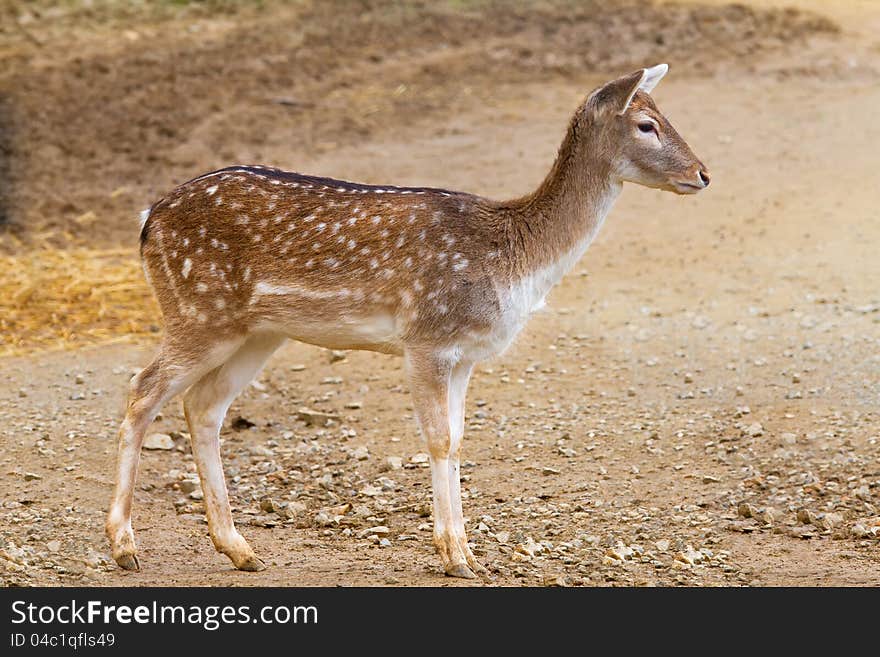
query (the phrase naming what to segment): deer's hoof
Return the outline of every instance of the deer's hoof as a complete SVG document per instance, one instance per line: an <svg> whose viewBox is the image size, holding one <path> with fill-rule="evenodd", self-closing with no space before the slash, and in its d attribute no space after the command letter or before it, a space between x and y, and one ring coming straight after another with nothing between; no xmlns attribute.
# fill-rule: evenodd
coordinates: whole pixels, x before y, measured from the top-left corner
<svg viewBox="0 0 880 657"><path fill-rule="evenodd" d="M445 568L445 572L446 576L468 579L475 579L476 575L467 565L458 563L460 564L451 564Z"/></svg>
<svg viewBox="0 0 880 657"><path fill-rule="evenodd" d="M135 554L122 554L113 558L122 569L129 571L139 571L140 569L139 562Z"/></svg>
<svg viewBox="0 0 880 657"><path fill-rule="evenodd" d="M258 572L266 569L265 563L254 555L245 558L240 562L235 564L237 569L240 570L250 572Z"/></svg>
<svg viewBox="0 0 880 657"><path fill-rule="evenodd" d="M471 561L469 558L468 563L470 567L477 575L484 576L489 576L489 570L479 562L475 560Z"/></svg>

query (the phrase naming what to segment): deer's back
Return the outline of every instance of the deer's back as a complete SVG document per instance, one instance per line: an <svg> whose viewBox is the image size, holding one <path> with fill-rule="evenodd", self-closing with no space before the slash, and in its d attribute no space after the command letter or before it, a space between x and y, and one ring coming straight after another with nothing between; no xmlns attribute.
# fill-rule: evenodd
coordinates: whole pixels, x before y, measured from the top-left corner
<svg viewBox="0 0 880 657"><path fill-rule="evenodd" d="M485 205L480 197L448 190L365 185L260 167L231 167L197 177L175 189L153 206L142 230L142 256L170 331L177 327L210 327L215 331L250 332L263 329L278 330L305 341L328 346L399 351L401 343L442 338L454 341L463 333L488 330L498 308L492 273L499 257L498 236L485 221Z"/></svg>

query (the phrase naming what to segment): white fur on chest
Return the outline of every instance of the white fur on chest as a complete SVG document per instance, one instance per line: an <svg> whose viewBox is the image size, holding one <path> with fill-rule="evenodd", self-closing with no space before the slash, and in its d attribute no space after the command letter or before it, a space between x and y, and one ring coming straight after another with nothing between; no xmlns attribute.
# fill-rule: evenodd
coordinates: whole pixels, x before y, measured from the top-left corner
<svg viewBox="0 0 880 657"><path fill-rule="evenodd" d="M599 203L593 220L585 235L568 251L548 265L531 272L512 283L501 284L496 282L495 287L500 309L498 320L492 331L476 340L465 350L471 352L475 360L480 360L500 354L508 347L523 328L532 314L544 306L546 297L550 291L584 254L597 234L618 195L620 187L616 185Z"/></svg>

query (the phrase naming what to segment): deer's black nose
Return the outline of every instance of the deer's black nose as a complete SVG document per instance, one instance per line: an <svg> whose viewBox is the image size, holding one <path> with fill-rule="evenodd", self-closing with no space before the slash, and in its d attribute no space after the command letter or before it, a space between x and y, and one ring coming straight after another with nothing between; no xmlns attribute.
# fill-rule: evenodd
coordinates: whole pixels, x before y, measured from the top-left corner
<svg viewBox="0 0 880 657"><path fill-rule="evenodd" d="M698 173L698 177L705 187L708 187L711 179L709 173L706 171L701 169Z"/></svg>

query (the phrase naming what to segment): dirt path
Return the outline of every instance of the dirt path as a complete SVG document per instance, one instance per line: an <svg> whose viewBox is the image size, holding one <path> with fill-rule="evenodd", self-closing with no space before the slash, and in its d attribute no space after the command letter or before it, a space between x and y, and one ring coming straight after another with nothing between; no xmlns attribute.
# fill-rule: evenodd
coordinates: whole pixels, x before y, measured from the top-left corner
<svg viewBox="0 0 880 657"><path fill-rule="evenodd" d="M475 550L500 585L564 583L590 585L880 585L880 282L877 145L880 141L880 44L870 26L880 24L880 11L869 3L851 3L834 14L844 33L747 65L720 64L711 75L677 75L675 67L654 94L658 103L712 170L713 186L699 198L682 198L628 187L596 242L508 354L478 369L470 393L464 452L465 511ZM168 451L144 451L133 520L140 547L142 571L128 574L110 566L102 526L126 381L149 358L150 346L117 344L0 360L0 582L36 585L475 585L442 578L430 541L430 475L415 455L422 451L398 359L356 352L335 363L325 351L290 343L275 356L258 382L233 405L222 437L237 522L269 568L257 574L235 572L211 547L197 494L187 493L194 465L184 436ZM600 78L583 75L495 85L487 94L462 94L450 116L401 124L389 135L307 152L297 159L299 170L360 180L437 184L497 196L517 195L536 185L549 166L572 107ZM153 430L174 435L187 430L177 401L169 405ZM326 427L308 426L295 418L302 406L335 412L341 420ZM285 161L281 144L266 146L267 160ZM365 529L388 526L387 547ZM233 429L238 415L256 426Z"/></svg>

